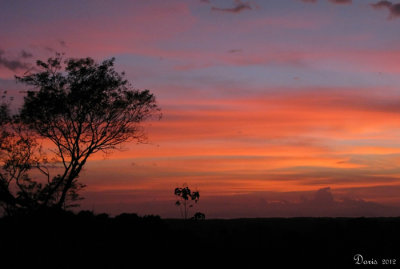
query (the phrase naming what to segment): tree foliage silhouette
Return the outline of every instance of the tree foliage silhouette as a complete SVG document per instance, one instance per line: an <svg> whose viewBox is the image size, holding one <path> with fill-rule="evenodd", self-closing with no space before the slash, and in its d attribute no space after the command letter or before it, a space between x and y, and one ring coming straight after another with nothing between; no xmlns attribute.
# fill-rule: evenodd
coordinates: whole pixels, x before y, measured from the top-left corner
<svg viewBox="0 0 400 269"><path fill-rule="evenodd" d="M58 54L45 62L37 61L38 71L20 77L16 77L17 81L34 87L28 91L19 114L12 118L7 116L6 109L0 110L0 114L4 113L4 123L2 127L6 139L11 138L16 133L14 129L8 133L3 126L17 123L24 130L31 133L26 139L7 145L21 145L26 150L14 151L25 155L24 165L16 165L20 171L15 173L19 176L25 177L28 186L19 188L25 196L33 196L31 200L41 207L53 207L62 208L69 195L77 199L77 192L83 185L78 182L79 175L90 156L98 152L109 152L119 148L122 143L130 141L135 141L139 143L146 141L143 129L140 123L154 115L160 115L160 110L156 103L155 96L147 90L135 90L124 77L124 73L118 73L114 68L114 58L97 63L92 58L70 59L63 60L62 55ZM55 147L54 152L58 161L62 166L62 172L52 178L43 161L47 158L41 158L32 152L41 153L34 138L51 141ZM40 183L30 180L26 172L34 166L47 177L46 183ZM7 183L13 181L18 185L22 181L14 174L11 180L5 181L1 189L3 198L9 195L16 197L9 191ZM20 201L13 200L17 205Z"/></svg>
<svg viewBox="0 0 400 269"><path fill-rule="evenodd" d="M174 194L180 198L175 203L178 207L183 206L183 216L186 221L187 217L189 209L193 207L193 203L190 202L192 202L197 203L200 197L199 192L197 191L192 192L187 186L185 186L181 188L175 188L174 193Z"/></svg>

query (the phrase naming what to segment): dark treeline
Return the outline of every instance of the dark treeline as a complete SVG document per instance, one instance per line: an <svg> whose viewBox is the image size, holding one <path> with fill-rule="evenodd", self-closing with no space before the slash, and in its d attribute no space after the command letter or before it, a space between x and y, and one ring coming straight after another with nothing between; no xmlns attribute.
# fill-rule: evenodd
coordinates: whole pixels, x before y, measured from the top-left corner
<svg viewBox="0 0 400 269"><path fill-rule="evenodd" d="M157 216L139 216L135 214L123 214L113 217L103 214L96 215L88 211L82 211L77 214L64 211L57 213L44 213L33 216L7 217L0 219L0 228L2 232L0 247L3 263L12 265L4 268L20 268L26 265L57 266L53 268L130 268L140 262L159 262L165 265L186 259L198 263L216 262L220 263L231 262L254 264L261 262L268 264L319 264L325 268L330 265L355 266L354 256L359 253L367 260L376 261L380 264L382 259L396 259L399 264L400 218L294 218L211 220L197 221L193 220L163 219Z"/></svg>

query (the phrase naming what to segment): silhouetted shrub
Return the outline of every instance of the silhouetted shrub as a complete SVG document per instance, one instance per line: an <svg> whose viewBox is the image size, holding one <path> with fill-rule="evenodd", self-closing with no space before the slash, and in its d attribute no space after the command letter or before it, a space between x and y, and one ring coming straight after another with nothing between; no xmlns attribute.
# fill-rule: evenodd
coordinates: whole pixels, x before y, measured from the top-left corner
<svg viewBox="0 0 400 269"><path fill-rule="evenodd" d="M105 213L101 213L101 214L96 215L96 219L101 220L108 220L109 219L109 215Z"/></svg>
<svg viewBox="0 0 400 269"><path fill-rule="evenodd" d="M146 215L141 218L146 222L160 222L162 221L160 216L156 215Z"/></svg>
<svg viewBox="0 0 400 269"><path fill-rule="evenodd" d="M94 217L94 213L91 211L87 210L83 210L81 211L76 215L80 218L89 219L95 218Z"/></svg>
<svg viewBox="0 0 400 269"><path fill-rule="evenodd" d="M200 212L196 212L192 218L192 220L205 220L205 214Z"/></svg>
<svg viewBox="0 0 400 269"><path fill-rule="evenodd" d="M118 222L125 222L127 223L132 222L136 222L140 219L138 215L134 213L123 213L119 215L118 215L113 219Z"/></svg>

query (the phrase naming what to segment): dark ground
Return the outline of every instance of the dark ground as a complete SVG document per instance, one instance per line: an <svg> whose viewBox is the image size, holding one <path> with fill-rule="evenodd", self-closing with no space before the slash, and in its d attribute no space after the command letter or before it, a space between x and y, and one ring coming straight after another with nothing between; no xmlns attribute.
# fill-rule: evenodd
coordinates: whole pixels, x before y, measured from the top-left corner
<svg viewBox="0 0 400 269"><path fill-rule="evenodd" d="M171 265L184 268L197 267L214 268L216 264L228 269L232 263L237 268L310 268L312 264L322 268L400 268L400 218L295 218L247 219L188 221L168 219L163 220L156 216L139 217L134 214L124 214L111 219L106 215L93 216L90 212L82 212L78 215L68 214L49 215L32 217L6 218L0 219L1 236L0 241L0 268L152 268ZM366 261L379 263L377 265L355 264L353 257L360 253ZM387 262L396 263L383 265L382 258Z"/></svg>

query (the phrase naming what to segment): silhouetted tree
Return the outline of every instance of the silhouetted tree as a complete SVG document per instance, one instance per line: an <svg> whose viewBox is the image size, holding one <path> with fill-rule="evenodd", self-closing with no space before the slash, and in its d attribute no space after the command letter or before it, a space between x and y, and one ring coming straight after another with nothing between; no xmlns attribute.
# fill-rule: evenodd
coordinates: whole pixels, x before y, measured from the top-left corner
<svg viewBox="0 0 400 269"><path fill-rule="evenodd" d="M31 197L25 201L34 202L35 206L63 208L68 198L78 200L77 191L84 186L77 181L82 169L90 156L98 152L108 152L118 148L123 143L128 141L145 142L145 136L140 123L152 116L158 114L160 110L156 103L154 95L147 90L135 90L124 77L124 73L118 73L113 69L114 58L106 60L99 64L90 58L62 60L62 55L58 54L53 58L49 58L46 62L37 61L38 71L16 78L19 82L35 87L28 92L19 115L15 116L13 120L8 115L6 108L1 108L0 113L4 141L14 139L15 130L8 132L5 127L12 121L21 127L21 134L25 131L32 134L28 136L19 136L14 143L4 143L11 147L19 146L17 150L5 147L4 151L16 156L9 158L9 165L3 166L10 169L11 178L1 180L1 199L5 204L23 206L21 201L9 191L9 182L14 181L19 188L18 197ZM61 174L51 177L48 169L42 165L43 158L36 157L32 152L39 152L35 137L51 141L55 146L54 153L64 169ZM41 183L31 180L27 175L27 171L34 166L39 169L46 177L46 182Z"/></svg>
<svg viewBox="0 0 400 269"><path fill-rule="evenodd" d="M189 208L193 207L193 205L191 202L197 203L200 197L199 192L197 191L193 192L186 186L185 186L181 188L175 188L174 193L175 195L179 197L175 204L180 207L183 206L183 214L185 221L187 218Z"/></svg>

